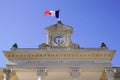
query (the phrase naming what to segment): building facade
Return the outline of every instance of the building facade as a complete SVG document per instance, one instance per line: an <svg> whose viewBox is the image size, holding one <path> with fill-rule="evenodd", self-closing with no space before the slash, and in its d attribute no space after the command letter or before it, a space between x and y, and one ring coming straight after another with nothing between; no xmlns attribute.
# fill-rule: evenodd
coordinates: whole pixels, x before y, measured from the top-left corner
<svg viewBox="0 0 120 80"><path fill-rule="evenodd" d="M3 51L3 52L5 56L8 60L9 61L5 68L0 68L0 80L120 80L120 68L118 67L113 67L111 63L111 61L116 51L117 50L108 50L105 44L103 42L100 47L101 48L82 48L77 44L72 42L71 39L71 35L73 32L73 28L64 24L60 21L59 21L55 24L50 26L45 29L46 31L47 39L46 43L40 44L38 48L18 48L17 44L14 44L11 49L10 51Z"/></svg>

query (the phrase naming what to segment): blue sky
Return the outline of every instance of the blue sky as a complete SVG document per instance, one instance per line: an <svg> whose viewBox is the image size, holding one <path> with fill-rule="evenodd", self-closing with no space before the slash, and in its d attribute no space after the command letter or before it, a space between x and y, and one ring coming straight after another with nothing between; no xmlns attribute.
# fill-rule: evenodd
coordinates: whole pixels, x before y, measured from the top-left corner
<svg viewBox="0 0 120 80"><path fill-rule="evenodd" d="M43 43L47 41L46 40L45 28L51 25L56 23L57 21L58 20L53 17L49 16L44 16L44 11L47 10L55 10L60 9L60 16L62 23L73 27L74 31L72 35L72 41L80 45L80 47L85 48L99 48L101 43L104 42L110 50L117 50L117 51L112 61L113 66L120 66L120 36L119 38L120 30L120 0L0 0L0 66L6 66L4 65L8 62L7 61L2 52L4 50L10 50L11 46L15 43L17 43L20 49L21 48L38 48L38 45Z"/></svg>

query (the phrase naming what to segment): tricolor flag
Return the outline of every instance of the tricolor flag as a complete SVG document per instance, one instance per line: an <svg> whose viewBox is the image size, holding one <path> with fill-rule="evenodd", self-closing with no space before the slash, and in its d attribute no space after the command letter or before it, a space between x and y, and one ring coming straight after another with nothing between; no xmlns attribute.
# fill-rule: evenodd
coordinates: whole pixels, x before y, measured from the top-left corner
<svg viewBox="0 0 120 80"><path fill-rule="evenodd" d="M47 16L47 15L56 16L54 17L59 18L59 10L54 11L48 10L46 10L44 14Z"/></svg>

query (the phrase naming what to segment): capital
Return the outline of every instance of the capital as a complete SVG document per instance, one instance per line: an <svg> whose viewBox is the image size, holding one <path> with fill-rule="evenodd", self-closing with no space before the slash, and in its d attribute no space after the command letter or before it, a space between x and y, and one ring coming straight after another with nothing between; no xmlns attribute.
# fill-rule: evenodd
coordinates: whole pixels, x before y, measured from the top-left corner
<svg viewBox="0 0 120 80"><path fill-rule="evenodd" d="M105 72L108 73L115 73L116 70L115 69L111 67L107 67L106 69L105 67Z"/></svg>

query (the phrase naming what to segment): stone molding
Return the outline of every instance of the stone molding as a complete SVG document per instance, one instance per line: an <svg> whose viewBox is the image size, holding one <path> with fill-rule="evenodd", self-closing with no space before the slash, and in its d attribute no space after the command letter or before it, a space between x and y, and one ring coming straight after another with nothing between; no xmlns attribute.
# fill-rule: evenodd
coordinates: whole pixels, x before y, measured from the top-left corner
<svg viewBox="0 0 120 80"><path fill-rule="evenodd" d="M103 59L101 60L105 59L106 61L106 59L111 60L114 55L114 53L113 52L105 53L99 53L95 52L97 53L93 52L94 53L90 52L89 53L79 52L66 52L62 53L58 52L60 53L55 52L57 53L53 52L49 53L49 50L48 52L44 53L46 52L41 53L43 52L39 53L27 53L23 54L25 53L21 53L17 52L19 53L13 52L9 53L11 52L5 52L5 55L9 61L10 60L19 59L17 60L22 59L23 60L24 59L25 60L30 59L34 60L49 59L47 60L52 59L64 59L62 60L67 59L74 59L72 60L77 59Z"/></svg>
<svg viewBox="0 0 120 80"><path fill-rule="evenodd" d="M27 64L27 65L31 64L35 65L33 64L42 64L40 65L45 64L49 64L47 65L52 64L57 64L55 65L60 64L73 64L71 65L76 64L94 64L94 61L90 61L88 60L84 61L76 60L72 61L74 60L13 60L11 61L17 64L22 65Z"/></svg>
<svg viewBox="0 0 120 80"><path fill-rule="evenodd" d="M73 29L72 27L65 25L61 22L57 22L57 24L52 25L46 28L46 32L47 34L50 33L61 32L72 33Z"/></svg>
<svg viewBox="0 0 120 80"><path fill-rule="evenodd" d="M44 44L39 45L39 49L46 49L44 50L49 49L53 49L51 48L55 49L59 48L58 49L60 48L69 49L78 49L79 47L79 45L71 42L71 44L70 42L68 46L59 45L57 46L48 45L47 43L42 43Z"/></svg>

